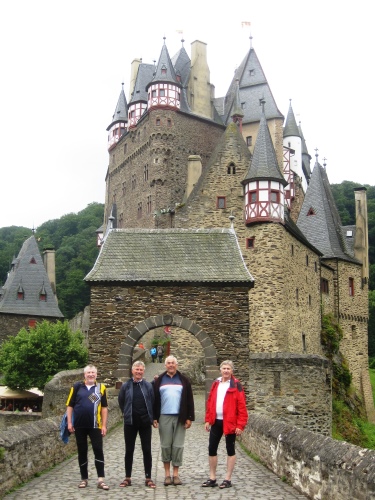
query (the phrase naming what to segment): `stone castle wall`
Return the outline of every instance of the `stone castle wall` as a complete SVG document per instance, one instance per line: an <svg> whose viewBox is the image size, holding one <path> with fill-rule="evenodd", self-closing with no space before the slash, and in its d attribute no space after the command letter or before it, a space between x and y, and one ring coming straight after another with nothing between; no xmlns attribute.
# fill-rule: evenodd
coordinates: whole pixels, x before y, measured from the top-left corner
<svg viewBox="0 0 375 500"><path fill-rule="evenodd" d="M302 355L286 353L259 353L250 355L250 365L248 386L249 390L248 402L249 409L257 414L263 414L274 420L280 420L289 424L328 436L331 436L332 418L332 398L331 383L332 377L330 362L324 357L312 355Z"/></svg>

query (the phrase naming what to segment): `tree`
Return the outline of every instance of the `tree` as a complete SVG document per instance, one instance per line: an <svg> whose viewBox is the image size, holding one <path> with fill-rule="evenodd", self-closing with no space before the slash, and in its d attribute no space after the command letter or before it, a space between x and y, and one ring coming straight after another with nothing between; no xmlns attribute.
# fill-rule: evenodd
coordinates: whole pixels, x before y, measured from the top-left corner
<svg viewBox="0 0 375 500"><path fill-rule="evenodd" d="M27 390L33 386L43 390L46 383L58 372L83 367L87 363L88 352L83 343L84 338L80 331L71 331L67 321L52 323L45 320L29 330L22 328L16 337L9 337L7 341L3 343L0 349L0 371L3 375L4 384L13 389Z"/></svg>

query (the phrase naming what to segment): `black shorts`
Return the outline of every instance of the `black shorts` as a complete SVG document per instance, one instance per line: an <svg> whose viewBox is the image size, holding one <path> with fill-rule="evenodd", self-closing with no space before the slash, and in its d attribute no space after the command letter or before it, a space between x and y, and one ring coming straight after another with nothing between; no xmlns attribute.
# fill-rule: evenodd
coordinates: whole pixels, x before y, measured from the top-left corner
<svg viewBox="0 0 375 500"><path fill-rule="evenodd" d="M209 438L209 447L208 445L209 456L217 456L217 452L220 441L223 434L223 420L216 419L214 424L211 428ZM227 455L231 456L235 455L235 448L236 434L229 434L225 436L226 444Z"/></svg>

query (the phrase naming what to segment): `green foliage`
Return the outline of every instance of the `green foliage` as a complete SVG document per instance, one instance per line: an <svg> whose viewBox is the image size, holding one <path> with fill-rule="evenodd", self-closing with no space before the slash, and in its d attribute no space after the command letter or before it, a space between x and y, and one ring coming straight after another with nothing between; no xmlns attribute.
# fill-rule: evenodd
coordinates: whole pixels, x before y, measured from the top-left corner
<svg viewBox="0 0 375 500"><path fill-rule="evenodd" d="M24 241L33 234L30 228L12 226L10 227L0 228L0 287L5 283L9 269L14 257L17 255Z"/></svg>
<svg viewBox="0 0 375 500"><path fill-rule="evenodd" d="M5 384L13 389L28 389L32 387L37 387L42 391L47 382L57 373L61 371L82 367L87 363L88 355L87 349L83 344L83 336L81 332L71 332L67 321L52 323L45 320L28 331L24 328L14 337L9 337L7 341L3 343L0 349L0 370L3 374Z"/></svg>
<svg viewBox="0 0 375 500"><path fill-rule="evenodd" d="M47 221L38 228L35 235L41 252L46 248L56 248L56 284L59 307L66 318L71 319L89 304L89 287L83 279L92 268L98 255L98 248L96 244L96 231L103 223L104 204L92 203L76 214L68 214L58 219ZM4 283L13 258L18 254L26 238L32 234L32 230L13 226L0 229L0 285L2 278Z"/></svg>
<svg viewBox="0 0 375 500"><path fill-rule="evenodd" d="M343 335L342 330L335 317L334 317L332 313L323 315L322 321L322 325L321 338L323 349L326 355L330 359L332 359L334 355L338 353L341 339Z"/></svg>
<svg viewBox="0 0 375 500"><path fill-rule="evenodd" d="M0 448L0 461L4 459L5 455L5 448L1 447Z"/></svg>

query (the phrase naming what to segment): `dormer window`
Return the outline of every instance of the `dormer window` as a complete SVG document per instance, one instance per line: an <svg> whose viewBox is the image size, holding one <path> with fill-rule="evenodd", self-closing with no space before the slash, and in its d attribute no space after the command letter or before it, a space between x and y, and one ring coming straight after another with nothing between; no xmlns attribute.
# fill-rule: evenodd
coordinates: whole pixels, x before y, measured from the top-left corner
<svg viewBox="0 0 375 500"><path fill-rule="evenodd" d="M352 238L353 236L353 232L352 230L348 230L346 231L346 235L348 238Z"/></svg>
<svg viewBox="0 0 375 500"><path fill-rule="evenodd" d="M161 73L162 75L166 75L167 73L167 69L165 65L163 65L161 69Z"/></svg>
<svg viewBox="0 0 375 500"><path fill-rule="evenodd" d="M250 76L254 76L255 74L255 70L254 69L250 69L249 72Z"/></svg>
<svg viewBox="0 0 375 500"><path fill-rule="evenodd" d="M30 264L36 264L36 261L34 257L33 256L30 260Z"/></svg>
<svg viewBox="0 0 375 500"><path fill-rule="evenodd" d="M181 76L182 75L178 74L176 76L177 81L180 82L181 82Z"/></svg>
<svg viewBox="0 0 375 500"><path fill-rule="evenodd" d="M316 215L314 210L312 207L308 210L307 215L308 216Z"/></svg>
<svg viewBox="0 0 375 500"><path fill-rule="evenodd" d="M21 285L18 287L17 294L17 300L24 300L24 291Z"/></svg>
<svg viewBox="0 0 375 500"><path fill-rule="evenodd" d="M39 300L45 302L47 301L47 295L45 291L46 290L42 290L39 295Z"/></svg>

